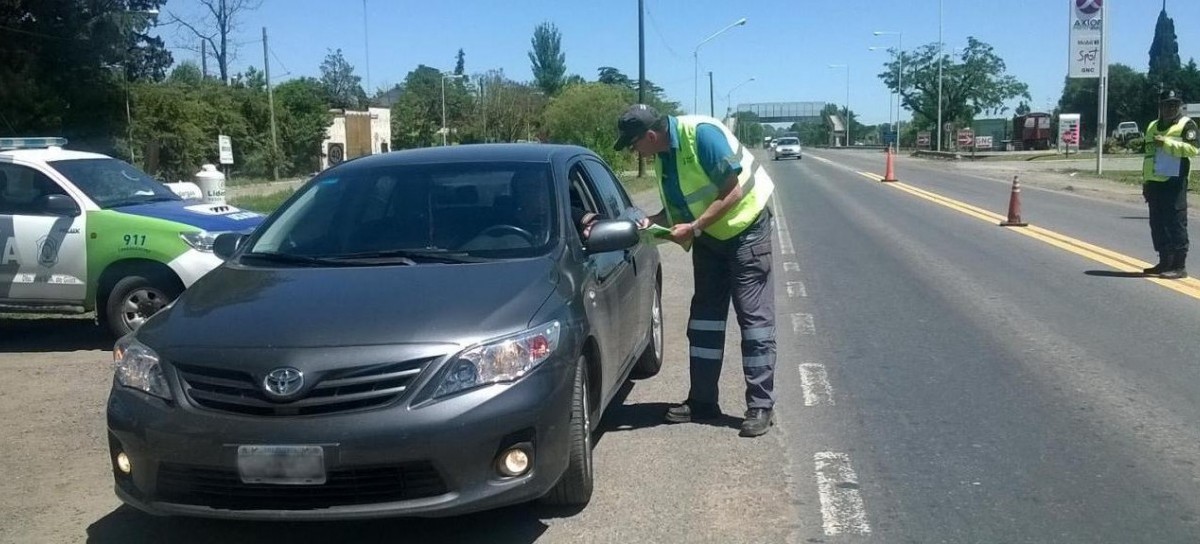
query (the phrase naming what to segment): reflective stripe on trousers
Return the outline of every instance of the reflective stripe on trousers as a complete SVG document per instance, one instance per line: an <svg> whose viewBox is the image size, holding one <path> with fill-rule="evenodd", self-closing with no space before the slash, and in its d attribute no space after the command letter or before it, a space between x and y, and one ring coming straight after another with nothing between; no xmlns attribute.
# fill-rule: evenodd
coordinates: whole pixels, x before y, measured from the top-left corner
<svg viewBox="0 0 1200 544"><path fill-rule="evenodd" d="M726 320L730 303L734 305L741 336L741 350L743 371L746 382L746 400L748 408L771 408L774 404L774 372L776 357L774 291L772 273L772 221L767 210L758 220L739 235L725 242L702 236L692 247L695 286L688 329L691 387L689 398L699 402L717 402L719 398L719 379L725 342Z"/></svg>

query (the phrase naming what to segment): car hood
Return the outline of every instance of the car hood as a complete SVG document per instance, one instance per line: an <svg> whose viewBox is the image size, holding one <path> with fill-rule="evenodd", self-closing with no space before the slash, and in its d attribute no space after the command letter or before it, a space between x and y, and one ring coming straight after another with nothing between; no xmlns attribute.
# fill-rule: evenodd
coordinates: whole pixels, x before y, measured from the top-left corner
<svg viewBox="0 0 1200 544"><path fill-rule="evenodd" d="M416 343L468 343L524 329L555 288L558 277L553 259L538 258L478 263L326 268L296 267L266 268L227 264L208 274L186 291L173 306L151 319L137 332L140 339L156 347L265 348L352 346Z"/></svg>
<svg viewBox="0 0 1200 544"><path fill-rule="evenodd" d="M206 204L196 201L168 201L118 207L113 210L123 213L172 221L192 226L210 232L239 232L248 233L264 220L263 215L227 205Z"/></svg>

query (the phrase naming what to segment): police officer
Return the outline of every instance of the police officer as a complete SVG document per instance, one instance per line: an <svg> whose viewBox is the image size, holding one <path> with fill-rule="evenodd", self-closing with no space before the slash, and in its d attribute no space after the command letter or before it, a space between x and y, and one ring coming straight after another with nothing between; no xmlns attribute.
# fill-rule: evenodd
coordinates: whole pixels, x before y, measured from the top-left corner
<svg viewBox="0 0 1200 544"><path fill-rule="evenodd" d="M1145 274L1170 279L1187 278L1186 261L1189 245L1187 226L1187 194L1191 158L1196 157L1200 148L1196 122L1182 115L1182 98L1178 91L1166 90L1160 95L1159 110L1160 116L1146 128L1143 167L1143 194L1148 204L1151 233L1154 247L1159 256L1159 264L1144 270Z"/></svg>
<svg viewBox="0 0 1200 544"><path fill-rule="evenodd" d="M731 297L741 332L741 352L748 410L741 427L740 436L761 436L773 425L774 375L776 356L774 291L772 276L772 219L767 204L774 185L761 166L756 165L752 155L720 121L706 116L662 116L646 105L634 105L619 117L617 150L632 148L642 155L657 157L658 186L664 209L645 221L672 228L671 239L692 251L695 286L687 332L690 346L690 391L686 401L667 410L666 421L676 423L718 418L721 414L718 404L718 384L725 342L726 323Z"/></svg>

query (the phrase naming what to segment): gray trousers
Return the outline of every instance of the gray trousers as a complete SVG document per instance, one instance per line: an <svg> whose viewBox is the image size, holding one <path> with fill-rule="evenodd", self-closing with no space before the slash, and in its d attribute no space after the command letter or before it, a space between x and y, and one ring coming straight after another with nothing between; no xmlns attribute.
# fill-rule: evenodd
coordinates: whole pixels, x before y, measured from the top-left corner
<svg viewBox="0 0 1200 544"><path fill-rule="evenodd" d="M692 300L687 334L690 346L690 385L689 399L697 402L714 403L718 401L718 383L722 365L728 309L732 299L741 334L742 365L746 383L746 400L748 408L772 408L774 404L774 374L776 354L774 287L772 275L772 245L773 221L768 207L755 222L735 238L723 241L704 235L695 241L692 250L695 290Z"/></svg>

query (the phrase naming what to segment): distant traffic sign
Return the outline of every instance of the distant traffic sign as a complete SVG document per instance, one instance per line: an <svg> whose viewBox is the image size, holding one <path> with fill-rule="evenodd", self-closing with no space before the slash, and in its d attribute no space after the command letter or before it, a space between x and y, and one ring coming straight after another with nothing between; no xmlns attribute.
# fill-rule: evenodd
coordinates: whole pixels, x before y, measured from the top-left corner
<svg viewBox="0 0 1200 544"><path fill-rule="evenodd" d="M993 149L993 136L979 136L974 138L974 147L977 149Z"/></svg>
<svg viewBox="0 0 1200 544"><path fill-rule="evenodd" d="M958 132L956 140L959 146L965 147L967 146L971 146L974 140L973 130L965 129Z"/></svg>
<svg viewBox="0 0 1200 544"><path fill-rule="evenodd" d="M230 165L234 164L233 154L231 142L231 138L226 135L218 135L219 159L219 163L223 165Z"/></svg>
<svg viewBox="0 0 1200 544"><path fill-rule="evenodd" d="M931 132L919 132L917 136L917 146L928 147L931 145Z"/></svg>

